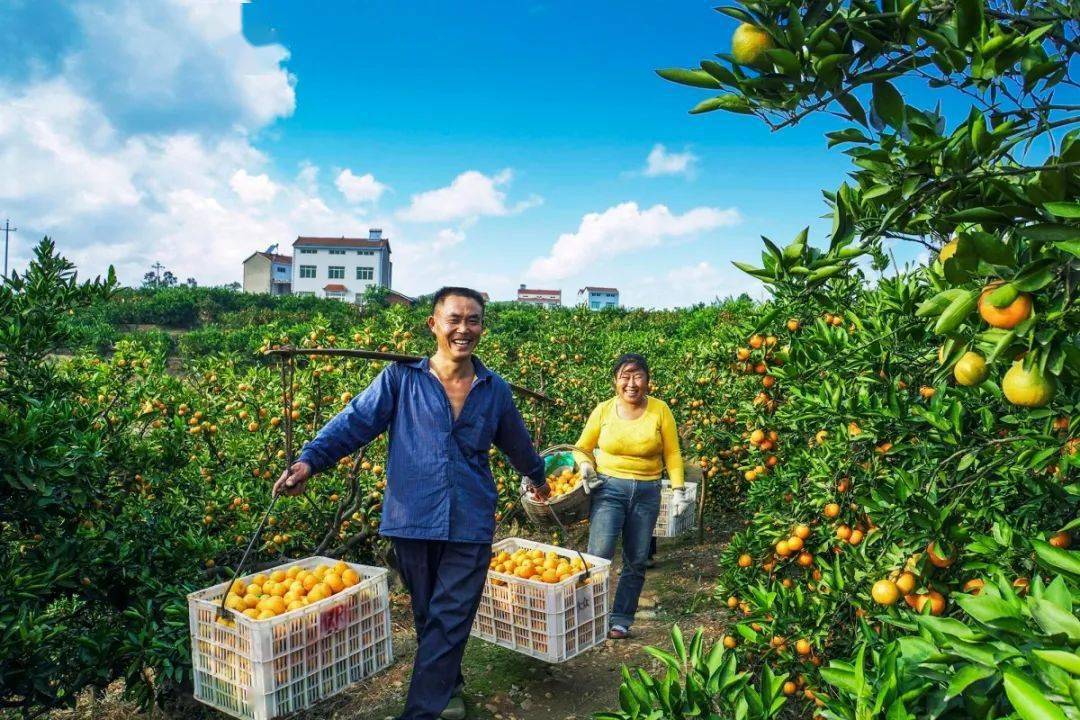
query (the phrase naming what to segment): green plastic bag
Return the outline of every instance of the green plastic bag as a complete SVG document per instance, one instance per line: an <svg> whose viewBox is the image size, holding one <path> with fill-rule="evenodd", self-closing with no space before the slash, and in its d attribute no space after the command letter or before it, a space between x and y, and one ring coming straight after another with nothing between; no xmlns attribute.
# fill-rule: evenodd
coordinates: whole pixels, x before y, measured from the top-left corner
<svg viewBox="0 0 1080 720"><path fill-rule="evenodd" d="M571 452L562 451L554 453L545 457L545 476L549 477L554 473L560 472L564 468L568 468L573 471L576 463Z"/></svg>

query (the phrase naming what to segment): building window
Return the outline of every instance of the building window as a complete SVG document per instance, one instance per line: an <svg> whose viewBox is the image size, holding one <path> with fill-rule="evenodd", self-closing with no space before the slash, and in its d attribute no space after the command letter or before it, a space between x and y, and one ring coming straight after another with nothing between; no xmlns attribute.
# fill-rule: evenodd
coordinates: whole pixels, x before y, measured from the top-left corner
<svg viewBox="0 0 1080 720"><path fill-rule="evenodd" d="M372 256L376 253L375 252L371 250L358 250L356 251L358 255Z"/></svg>
<svg viewBox="0 0 1080 720"><path fill-rule="evenodd" d="M328 252L333 255L345 255L346 251L342 249L330 249Z"/></svg>
<svg viewBox="0 0 1080 720"><path fill-rule="evenodd" d="M356 269L356 280L373 280L373 268L367 267L358 266Z"/></svg>
<svg viewBox="0 0 1080 720"><path fill-rule="evenodd" d="M599 303L594 301L590 304L591 309L595 310L600 309L600 305Z"/></svg>
<svg viewBox="0 0 1080 720"><path fill-rule="evenodd" d="M344 279L344 266L328 266L328 279Z"/></svg>
<svg viewBox="0 0 1080 720"><path fill-rule="evenodd" d="M326 298L330 299L345 300L346 298L346 293L338 291L327 291L326 294Z"/></svg>
<svg viewBox="0 0 1080 720"><path fill-rule="evenodd" d="M302 254L316 254L318 250L314 249L302 248L298 251Z"/></svg>
<svg viewBox="0 0 1080 720"><path fill-rule="evenodd" d="M312 279L316 277L316 266L306 265L299 265L299 277L302 279Z"/></svg>

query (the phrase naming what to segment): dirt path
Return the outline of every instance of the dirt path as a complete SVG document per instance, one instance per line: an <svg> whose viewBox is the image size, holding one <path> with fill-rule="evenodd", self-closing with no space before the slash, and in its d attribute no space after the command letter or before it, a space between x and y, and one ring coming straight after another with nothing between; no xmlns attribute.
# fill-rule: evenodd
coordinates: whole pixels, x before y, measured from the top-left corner
<svg viewBox="0 0 1080 720"><path fill-rule="evenodd" d="M621 664L658 668L642 648L648 644L670 649L669 631L676 621L688 636L699 626L706 628L707 638L718 638L729 619L727 607L714 598L717 558L728 533L726 529L707 532L704 544L696 545L696 536L685 540L661 541L656 566L648 571L633 637L625 641L608 641L565 663L554 666L477 639L470 640L464 662L468 716L475 720L587 720L593 712L617 708ZM298 715L295 720L392 720L402 708L415 649L408 595L396 592L391 596L395 663L387 670ZM73 712L54 713L51 720L147 720L147 715L133 711L130 705L109 698L89 706L83 703ZM162 720L223 720L227 717L189 700L153 716Z"/></svg>

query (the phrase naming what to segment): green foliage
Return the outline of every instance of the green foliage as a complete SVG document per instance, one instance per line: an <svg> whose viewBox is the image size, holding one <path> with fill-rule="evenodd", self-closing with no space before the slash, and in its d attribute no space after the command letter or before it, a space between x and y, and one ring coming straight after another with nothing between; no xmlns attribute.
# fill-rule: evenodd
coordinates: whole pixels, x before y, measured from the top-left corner
<svg viewBox="0 0 1080 720"><path fill-rule="evenodd" d="M765 720L778 717L787 699L781 691L787 675L776 676L766 666L757 685L752 684L747 673L737 671L735 656L717 642L710 648L704 647L704 632L699 627L687 646L679 628L676 624L670 632L674 654L652 646L644 648L647 653L661 662L664 667L663 676L657 677L641 668L632 673L624 664L622 668L623 682L619 688L620 711L594 713L594 720L683 720L689 718L712 718L729 717L738 720Z"/></svg>

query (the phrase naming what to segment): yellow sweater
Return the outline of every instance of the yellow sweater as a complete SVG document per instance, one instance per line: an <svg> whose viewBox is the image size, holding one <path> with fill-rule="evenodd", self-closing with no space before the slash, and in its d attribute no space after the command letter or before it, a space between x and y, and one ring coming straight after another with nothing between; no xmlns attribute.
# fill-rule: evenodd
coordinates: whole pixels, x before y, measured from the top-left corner
<svg viewBox="0 0 1080 720"><path fill-rule="evenodd" d="M622 419L617 412L617 399L613 398L597 405L591 413L576 446L595 453L599 473L619 478L642 480L658 480L666 467L673 489L684 485L684 471L674 416L665 402L648 396L646 409L640 417L634 420Z"/></svg>

